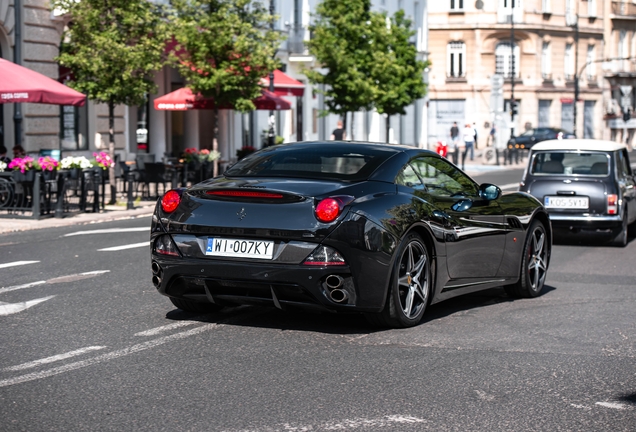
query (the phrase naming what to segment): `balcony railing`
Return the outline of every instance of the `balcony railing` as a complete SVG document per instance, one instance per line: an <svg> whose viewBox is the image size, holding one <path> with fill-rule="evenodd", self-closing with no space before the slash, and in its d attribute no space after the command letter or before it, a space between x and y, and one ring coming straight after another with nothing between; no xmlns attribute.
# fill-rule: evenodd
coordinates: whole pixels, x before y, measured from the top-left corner
<svg viewBox="0 0 636 432"><path fill-rule="evenodd" d="M544 73L546 72L542 73L542 79L545 81L552 81L553 79L552 73Z"/></svg>
<svg viewBox="0 0 636 432"><path fill-rule="evenodd" d="M566 81L574 81L575 77L575 75L573 74L565 74L564 76Z"/></svg>
<svg viewBox="0 0 636 432"><path fill-rule="evenodd" d="M636 19L636 5L630 1L613 1L611 7L612 5L612 14L622 16L630 16Z"/></svg>

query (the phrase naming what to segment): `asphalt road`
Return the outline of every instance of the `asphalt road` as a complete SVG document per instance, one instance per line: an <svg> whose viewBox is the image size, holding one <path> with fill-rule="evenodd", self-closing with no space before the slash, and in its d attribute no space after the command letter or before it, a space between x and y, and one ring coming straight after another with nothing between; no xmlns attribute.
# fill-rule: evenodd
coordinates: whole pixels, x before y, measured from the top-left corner
<svg viewBox="0 0 636 432"><path fill-rule="evenodd" d="M591 243L555 245L545 293L540 298L511 301L500 288L432 305L422 325L410 329L377 331L358 316L282 312L268 308L238 307L216 314L195 316L177 310L152 287L148 249L149 217L132 220L0 235L0 430L5 431L370 431L632 431L636 430L636 269L630 261L636 252L636 239L623 249ZM508 186L519 181L520 172L512 171L479 174L478 179ZM113 232L75 234L107 228ZM99 250L130 245L129 249Z"/></svg>

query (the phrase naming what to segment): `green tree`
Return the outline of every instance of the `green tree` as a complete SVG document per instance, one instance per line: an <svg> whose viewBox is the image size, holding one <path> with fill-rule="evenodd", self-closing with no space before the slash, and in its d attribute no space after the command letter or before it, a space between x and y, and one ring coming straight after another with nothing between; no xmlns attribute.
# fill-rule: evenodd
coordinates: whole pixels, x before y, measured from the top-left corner
<svg viewBox="0 0 636 432"><path fill-rule="evenodd" d="M155 85L152 79L155 72L163 66L165 41L165 25L160 12L151 2L144 0L54 0L53 7L67 11L71 20L64 36L60 54L57 59L60 64L71 69L74 77L69 86L87 95L89 99L108 105L109 127L109 152L114 161L114 107L119 104L136 105L143 103L146 94L155 91ZM116 192L114 167L111 167L109 174L111 189L111 202L115 202Z"/></svg>
<svg viewBox="0 0 636 432"><path fill-rule="evenodd" d="M172 56L176 67L185 79L186 85L195 94L214 99L215 103L213 122L213 138L212 148L218 151L218 108L230 107L241 112L246 112L256 109L252 101L261 95L261 79L277 68L278 64L275 54L281 40L281 34L270 29L271 20L274 19L260 3L249 0L174 0L173 33L177 45Z"/></svg>
<svg viewBox="0 0 636 432"><path fill-rule="evenodd" d="M317 6L314 26L311 26L312 38L307 44L310 51L324 70L309 70L305 71L309 81L315 85L325 84L324 96L327 108L326 112L337 114L343 117L344 128L347 129L347 113L371 108L376 89L375 85L370 78L370 68L373 61L374 35L370 0L325 0ZM354 126L352 120L352 131Z"/></svg>
<svg viewBox="0 0 636 432"><path fill-rule="evenodd" d="M371 76L377 87L374 97L373 104L378 112L386 115L386 142L389 142L390 119L392 115L405 114L405 108L424 96L426 92L426 87L423 77L424 69L428 66L427 62L417 59L416 47L408 41L416 33L411 27L411 21L405 18L404 10L398 10L390 20L384 13L374 17L374 20L380 19L380 25L375 25L374 61L371 70Z"/></svg>

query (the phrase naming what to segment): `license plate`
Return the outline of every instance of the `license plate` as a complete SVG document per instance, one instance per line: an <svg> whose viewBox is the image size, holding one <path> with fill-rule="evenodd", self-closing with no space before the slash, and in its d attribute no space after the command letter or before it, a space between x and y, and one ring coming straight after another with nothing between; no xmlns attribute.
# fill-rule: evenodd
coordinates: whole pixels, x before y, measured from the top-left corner
<svg viewBox="0 0 636 432"><path fill-rule="evenodd" d="M547 208L574 209L588 209L589 205L589 197L574 197L552 196L546 196L544 200L544 206Z"/></svg>
<svg viewBox="0 0 636 432"><path fill-rule="evenodd" d="M209 256L219 256L232 257L249 258L272 259L273 255L274 243L273 241L235 239L219 238L208 238L205 254Z"/></svg>

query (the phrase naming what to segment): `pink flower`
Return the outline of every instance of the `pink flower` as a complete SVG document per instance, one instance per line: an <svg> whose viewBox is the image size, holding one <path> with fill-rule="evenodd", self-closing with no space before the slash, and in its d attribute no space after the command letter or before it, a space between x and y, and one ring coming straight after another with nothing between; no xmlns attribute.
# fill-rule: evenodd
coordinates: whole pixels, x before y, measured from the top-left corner
<svg viewBox="0 0 636 432"><path fill-rule="evenodd" d="M9 163L8 167L9 169L18 170L22 173L24 173L29 170L33 168L33 158L29 156L25 156L22 158L15 158Z"/></svg>

